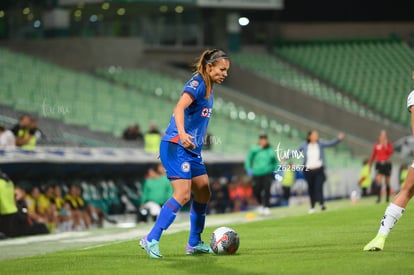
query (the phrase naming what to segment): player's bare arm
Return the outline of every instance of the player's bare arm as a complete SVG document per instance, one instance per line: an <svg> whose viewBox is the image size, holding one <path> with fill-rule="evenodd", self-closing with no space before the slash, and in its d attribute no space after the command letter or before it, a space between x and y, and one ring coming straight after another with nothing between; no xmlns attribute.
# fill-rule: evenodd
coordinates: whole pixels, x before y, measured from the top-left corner
<svg viewBox="0 0 414 275"><path fill-rule="evenodd" d="M182 144L185 148L194 149L195 145L192 141L194 137L190 135L185 132L184 123L184 111L193 101L193 100L190 95L186 94L188 93L183 93L176 106L174 110L174 117L176 124L180 140Z"/></svg>

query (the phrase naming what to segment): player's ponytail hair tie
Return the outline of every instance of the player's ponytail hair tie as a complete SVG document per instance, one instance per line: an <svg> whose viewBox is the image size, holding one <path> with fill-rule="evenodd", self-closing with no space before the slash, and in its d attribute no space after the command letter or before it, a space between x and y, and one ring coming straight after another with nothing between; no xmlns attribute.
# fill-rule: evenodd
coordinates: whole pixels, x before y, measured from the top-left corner
<svg viewBox="0 0 414 275"><path fill-rule="evenodd" d="M213 63L220 59L229 59L229 56L223 50L217 49L212 49L214 50L209 50L204 56L205 59L203 63L204 63L204 65L211 63Z"/></svg>

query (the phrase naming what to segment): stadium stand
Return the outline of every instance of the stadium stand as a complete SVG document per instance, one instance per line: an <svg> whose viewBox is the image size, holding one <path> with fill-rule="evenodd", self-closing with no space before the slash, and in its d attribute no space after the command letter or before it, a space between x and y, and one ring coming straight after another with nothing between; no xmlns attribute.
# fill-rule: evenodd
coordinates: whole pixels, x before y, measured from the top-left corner
<svg viewBox="0 0 414 275"><path fill-rule="evenodd" d="M266 53L236 53L232 55L232 60L242 66L276 81L281 84L320 99L345 109L351 112L373 119L382 119L379 115L373 112L357 101L348 96L343 94L313 77L309 76L276 57Z"/></svg>
<svg viewBox="0 0 414 275"><path fill-rule="evenodd" d="M113 67L95 70L98 77L72 71L32 57L16 53L0 48L0 54L4 57L0 61L0 79L4 85L0 100L1 105L0 121L7 126L12 126L23 111L36 114L40 117L42 130L49 135L45 145L74 145L74 148L57 148L41 147L29 156L23 152L5 152L0 162L16 174L11 168L14 162L29 161L33 167L43 167L37 174L31 174L38 178L45 177L40 171L52 171L61 164L65 164L66 171L59 170L59 173L72 174L81 170L87 171L88 175L79 174L80 178L85 177L80 183L83 190L83 199L106 215L125 213L125 197L136 209L140 204L140 184L138 180L131 183L118 182L117 176L110 173L129 173L136 168L135 164L145 165L154 160L153 156L147 155L138 150L127 151L98 148L88 151L90 148L79 150L76 146L82 145L100 147L116 147L125 145L99 136L103 135L120 137L126 125L138 121L142 129L146 129L152 121L166 124L183 85L183 79L173 78L153 71L140 69L129 70ZM267 132L275 147L280 143L283 149L294 149L304 141L305 134L293 125L237 104L229 100L225 100L218 95L215 99L214 121L209 129L213 139L213 152L206 152L205 156L206 164L214 165L237 153L238 162L243 159L242 155L255 143L260 132ZM326 150L326 156L329 162L329 168L355 168L360 166L361 160L352 154L344 144L337 148ZM98 174L107 176L105 180L88 179L94 177ZM111 163L112 168L106 167L105 162ZM218 152L228 155L211 155ZM319 91L322 86L316 86L315 91ZM70 163L74 158L79 163ZM60 176L57 173L46 177ZM166 127L160 124L161 129Z"/></svg>
<svg viewBox="0 0 414 275"><path fill-rule="evenodd" d="M91 130L85 126L68 124L61 120L45 117L39 117L39 127L45 135L42 139L38 141L38 145L59 146L97 147L132 147L131 143L125 141L113 136L111 133L100 132ZM15 109L11 106L4 104L6 102L1 102L0 107L0 124L4 125L6 128L10 128L17 123L19 117L26 112L21 110L20 111Z"/></svg>
<svg viewBox="0 0 414 275"><path fill-rule="evenodd" d="M296 64L317 75L322 79L331 83L340 89L345 95L355 99L394 121L408 126L409 118L402 107L408 92L413 88L410 78L414 61L414 53L407 44L396 38L386 38L384 39L368 39L294 42L283 42L274 46L274 53Z"/></svg>
<svg viewBox="0 0 414 275"><path fill-rule="evenodd" d="M282 144L284 148L296 148L305 138L305 133L297 129L292 125L251 111L230 101L226 101L216 95L214 107L214 122L210 126L210 132L216 137L221 139L213 145L213 150L220 152L245 152L257 140L257 136L260 131L269 133L271 140L276 140ZM150 95L155 95L166 100L174 102L178 99L179 94L182 89L183 81L179 79L174 78L152 71L144 69L130 69L126 70L112 67L107 69L97 69L96 73L101 76L110 79L116 83L120 83ZM336 165L355 166L359 161L353 161L354 158L344 146L340 146L338 151L334 153L338 156L333 158ZM242 134L245 138L241 139L235 137Z"/></svg>
<svg viewBox="0 0 414 275"><path fill-rule="evenodd" d="M167 112L169 108L160 108L154 104L149 108L146 102L156 102L145 94L137 94L103 80L87 75L68 70L32 57L14 53L8 50L0 48L0 53L2 57L0 61L0 78L3 84L4 92L0 93L0 102L21 112L32 112L43 118L56 119L64 122L69 125L86 126L91 130L107 132L119 137L126 126L137 121L141 123L143 128L158 117L154 112L158 109L158 112ZM83 144L88 139L82 140L82 135L66 134L65 138L76 139ZM95 142L96 145L105 146L103 143ZM87 142L93 146L94 142ZM112 114L116 112L116 117Z"/></svg>
<svg viewBox="0 0 414 275"><path fill-rule="evenodd" d="M139 122L143 130L153 121L157 122L162 130L165 127L175 102L178 98L184 81L147 70L125 70L115 67L96 70L97 74L113 82L65 69L33 57L14 53L8 50L0 48L1 53L4 57L0 62L0 77L6 88L6 92L2 94L1 102L18 110L32 112L44 117L62 121L66 124L86 127L91 130L100 131L119 137L126 126L135 121ZM266 116L255 113L235 104L216 97L215 108L215 123L211 124L210 131L216 139L213 148L214 152L240 153L245 152L256 140L258 132L266 131L287 148L294 148L303 141L305 134L291 125ZM81 144L88 144L92 146L105 146L105 143L89 140L80 134L66 133L62 135L62 139L70 139ZM341 163L351 163L349 153L343 148L339 151L344 153L343 161L337 161ZM246 136L242 139L235 139L235 133Z"/></svg>

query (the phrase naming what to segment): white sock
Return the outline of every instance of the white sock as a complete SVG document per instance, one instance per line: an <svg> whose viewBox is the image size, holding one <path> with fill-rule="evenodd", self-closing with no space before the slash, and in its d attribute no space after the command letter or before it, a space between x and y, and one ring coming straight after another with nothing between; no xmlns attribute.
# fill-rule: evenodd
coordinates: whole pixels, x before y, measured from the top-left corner
<svg viewBox="0 0 414 275"><path fill-rule="evenodd" d="M383 235L388 236L388 235L390 231L398 220L399 220L403 213L404 213L405 209L398 206L396 204L390 203L386 210L384 215L381 221L381 224L378 233L379 234Z"/></svg>

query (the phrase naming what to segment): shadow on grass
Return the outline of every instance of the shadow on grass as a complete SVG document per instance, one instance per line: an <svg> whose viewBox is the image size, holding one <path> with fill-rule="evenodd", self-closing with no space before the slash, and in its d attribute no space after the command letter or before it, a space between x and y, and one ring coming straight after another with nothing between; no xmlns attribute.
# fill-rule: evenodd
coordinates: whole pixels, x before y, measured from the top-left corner
<svg viewBox="0 0 414 275"><path fill-rule="evenodd" d="M241 255L237 253L233 255L201 255L188 255L184 257L182 255L178 256L171 256L163 260L168 261L168 267L177 271L177 273L190 274L250 274L255 275L264 274L259 272L245 271L241 270L239 265L236 264L238 259L242 261Z"/></svg>

